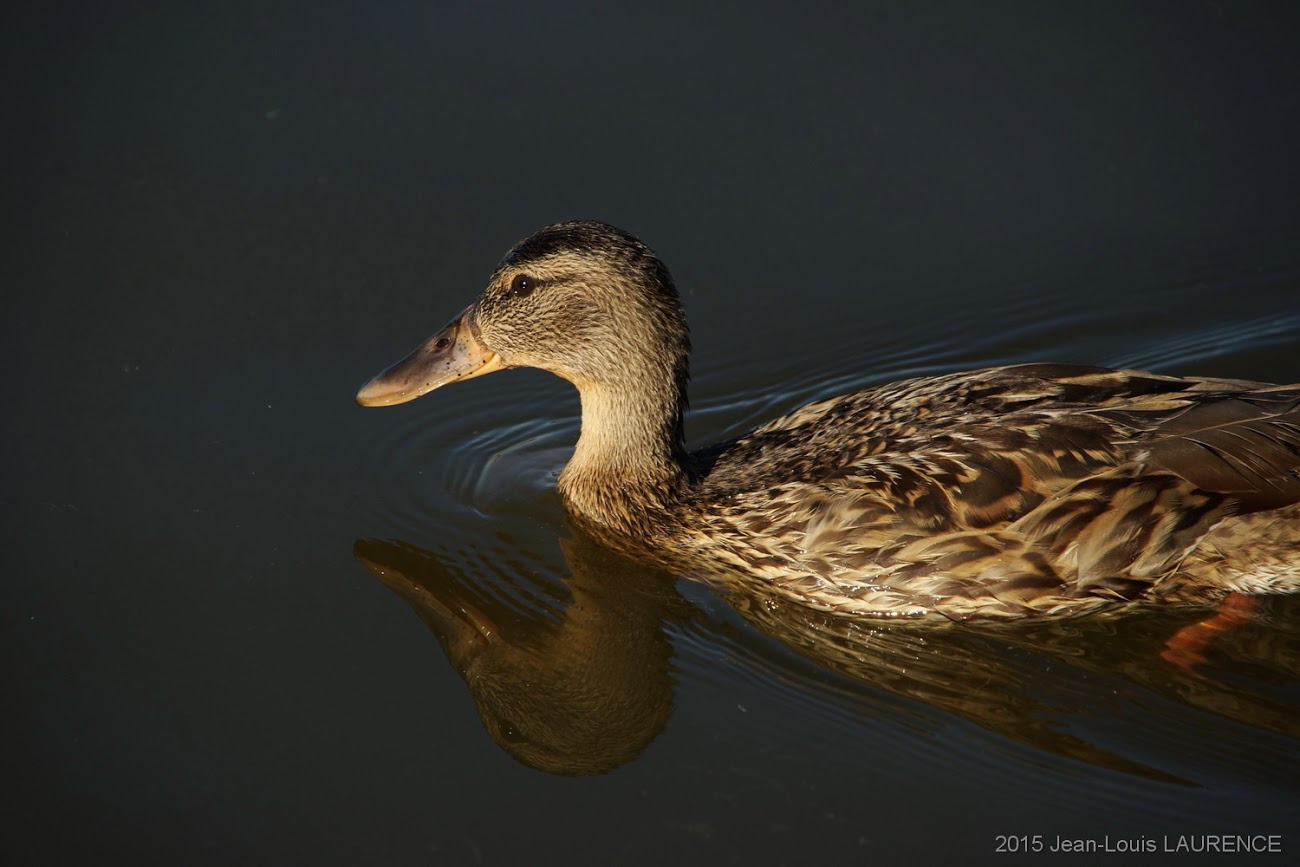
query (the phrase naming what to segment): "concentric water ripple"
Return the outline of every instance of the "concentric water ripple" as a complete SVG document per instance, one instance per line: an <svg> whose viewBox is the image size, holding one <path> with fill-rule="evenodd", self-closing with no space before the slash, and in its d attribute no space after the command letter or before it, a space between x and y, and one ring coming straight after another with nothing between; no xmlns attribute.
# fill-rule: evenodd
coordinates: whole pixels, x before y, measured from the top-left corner
<svg viewBox="0 0 1300 867"><path fill-rule="evenodd" d="M380 440L367 444L364 471L373 512L391 530L421 539L433 531L442 534L484 529L484 521L533 516L553 504L555 479L577 439L577 415L558 414L556 410L568 385L556 382L553 388L531 389L518 378L536 382L535 376L507 374L488 384L477 383L439 391L411 405L387 411L395 420L383 428Z"/></svg>

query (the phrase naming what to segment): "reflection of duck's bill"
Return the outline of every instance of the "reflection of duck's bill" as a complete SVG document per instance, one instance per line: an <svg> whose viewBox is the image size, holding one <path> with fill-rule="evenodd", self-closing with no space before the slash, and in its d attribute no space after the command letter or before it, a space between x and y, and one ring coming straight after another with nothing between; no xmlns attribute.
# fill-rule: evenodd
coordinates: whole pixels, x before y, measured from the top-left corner
<svg viewBox="0 0 1300 867"><path fill-rule="evenodd" d="M472 323L472 305L401 360L381 372L364 385L356 395L356 402L363 406L383 406L407 402L449 383L468 379L508 367L498 355L485 347L478 338Z"/></svg>
<svg viewBox="0 0 1300 867"><path fill-rule="evenodd" d="M427 553L403 543L360 538L354 544L353 553L356 561L392 590L407 600L448 644L448 651L465 652L492 640L497 628L492 619L456 590L455 585L431 580L428 561L421 556Z"/></svg>

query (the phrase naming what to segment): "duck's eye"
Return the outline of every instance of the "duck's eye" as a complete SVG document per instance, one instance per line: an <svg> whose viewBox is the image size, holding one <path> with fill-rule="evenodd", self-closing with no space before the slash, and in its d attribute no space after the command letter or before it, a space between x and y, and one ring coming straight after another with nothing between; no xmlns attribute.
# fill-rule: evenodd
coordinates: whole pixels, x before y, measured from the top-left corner
<svg viewBox="0 0 1300 867"><path fill-rule="evenodd" d="M535 287L536 280L524 274L519 274L513 278L511 286L511 294L516 297L525 297L531 293Z"/></svg>

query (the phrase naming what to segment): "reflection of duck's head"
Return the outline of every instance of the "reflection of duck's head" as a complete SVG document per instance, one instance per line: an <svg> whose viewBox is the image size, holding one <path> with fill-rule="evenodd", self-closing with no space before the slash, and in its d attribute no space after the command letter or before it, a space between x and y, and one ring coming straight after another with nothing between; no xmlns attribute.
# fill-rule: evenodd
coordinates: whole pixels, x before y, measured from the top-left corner
<svg viewBox="0 0 1300 867"><path fill-rule="evenodd" d="M499 644L462 663L462 671L486 730L501 747L522 762L538 770L565 775L602 775L636 758L661 731L672 708L671 685L663 678L644 681L627 675L638 673L579 653L562 642L559 653L513 645L498 653ZM613 684L604 676L617 671Z"/></svg>
<svg viewBox="0 0 1300 867"><path fill-rule="evenodd" d="M661 731L672 711L673 695L668 670L670 647L659 627L664 608L671 600L623 574L605 575L603 558L615 559L586 542L565 546L573 573L568 586L573 595L557 620L538 615L526 616L480 589L468 576L461 579L429 553L401 542L359 540L353 549L359 562L409 602L438 638L450 662L464 678L486 729L501 747L529 766L557 774L603 774L635 758ZM583 557L587 548L599 559Z"/></svg>

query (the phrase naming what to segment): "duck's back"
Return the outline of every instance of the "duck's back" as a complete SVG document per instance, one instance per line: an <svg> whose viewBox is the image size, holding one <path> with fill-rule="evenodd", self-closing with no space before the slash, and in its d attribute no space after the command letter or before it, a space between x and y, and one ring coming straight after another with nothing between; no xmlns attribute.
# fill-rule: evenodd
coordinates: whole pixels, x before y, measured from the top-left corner
<svg viewBox="0 0 1300 867"><path fill-rule="evenodd" d="M1152 594L1212 530L1248 520L1239 516L1268 511L1255 528L1264 545L1300 546L1300 448L1300 389L1231 380L1190 379L1076 366L1032 364L902 381L808 405L747 435L696 455L698 479L681 507L686 545L775 582L811 603L869 613L1011 616L1082 608ZM1181 592L1221 592L1222 588L1201 586Z"/></svg>

